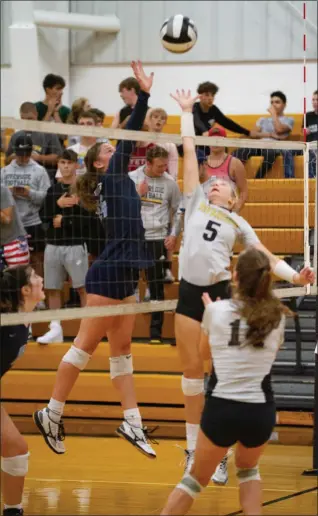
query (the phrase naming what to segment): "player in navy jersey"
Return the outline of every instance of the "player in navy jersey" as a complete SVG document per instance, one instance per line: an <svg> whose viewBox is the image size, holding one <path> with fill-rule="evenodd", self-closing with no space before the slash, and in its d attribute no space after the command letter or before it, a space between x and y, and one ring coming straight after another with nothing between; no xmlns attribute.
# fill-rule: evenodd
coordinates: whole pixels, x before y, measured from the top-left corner
<svg viewBox="0 0 318 516"><path fill-rule="evenodd" d="M78 180L77 192L84 207L90 210L97 210L104 225L106 237L105 249L89 270L86 278L87 306L99 306L123 304L136 302L134 294L139 277L139 270L148 268L153 263L146 251L141 213L141 202L134 183L128 176L129 158L135 147L135 141L120 141L115 151L109 144L96 144L89 150L86 156L87 173ZM34 419L48 446L57 454L65 453L64 443L59 439L59 429L65 402L79 374L85 367L102 338L107 335L111 351L110 364L110 374L114 387L118 390L124 412L124 420L116 432L148 457L155 458L156 454L147 440L147 434L142 422L136 399L133 377L133 366L131 352L131 340L135 319L135 315L83 319L77 336L69 351L65 354L59 366L52 397L47 407L34 413ZM149 93L153 82L153 74L147 77L140 62L132 62L132 68L141 89L136 105L127 125L127 130L141 130L147 113Z"/></svg>
<svg viewBox="0 0 318 516"><path fill-rule="evenodd" d="M18 430L2 405L1 406L1 463L2 477L1 488L4 505L3 516L23 516L22 501L24 479L28 470L28 445ZM28 264L0 271L0 292L1 314L12 312L29 312L33 311L37 303L44 300L43 281ZM1 326L1 341L0 345L1 355L0 365L2 378L5 373L9 371L15 360L22 355L27 344L28 338L28 325L23 324L11 326Z"/></svg>
<svg viewBox="0 0 318 516"><path fill-rule="evenodd" d="M244 514L261 514L261 480L258 463L275 425L276 416L270 377L271 368L284 337L285 315L290 311L282 305L272 290L270 261L266 254L253 247L240 254L234 275L234 289L232 299L212 303L210 296L205 292L202 297L205 308L202 327L205 333L204 346L208 347L213 361L212 372L207 392L193 464L169 497L162 515L180 515L187 514L194 500L207 485L215 468L230 447L237 443L235 454L236 472L239 485L242 510Z"/></svg>

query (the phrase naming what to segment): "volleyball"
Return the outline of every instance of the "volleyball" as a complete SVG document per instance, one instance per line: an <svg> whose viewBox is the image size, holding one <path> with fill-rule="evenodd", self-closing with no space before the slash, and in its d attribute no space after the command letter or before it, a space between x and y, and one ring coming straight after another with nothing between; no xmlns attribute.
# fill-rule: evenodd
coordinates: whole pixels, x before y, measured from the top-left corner
<svg viewBox="0 0 318 516"><path fill-rule="evenodd" d="M164 22L160 30L161 42L165 49L173 53L186 53L194 46L197 40L197 30L193 21L189 18L180 14L178 14L171 17Z"/></svg>

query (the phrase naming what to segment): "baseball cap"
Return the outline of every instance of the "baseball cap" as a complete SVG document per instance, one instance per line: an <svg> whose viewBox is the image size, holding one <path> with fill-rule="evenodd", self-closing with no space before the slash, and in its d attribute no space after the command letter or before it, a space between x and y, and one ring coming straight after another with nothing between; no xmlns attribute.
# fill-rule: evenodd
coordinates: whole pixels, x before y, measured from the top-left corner
<svg viewBox="0 0 318 516"><path fill-rule="evenodd" d="M27 156L32 154L33 149L33 145L32 138L26 133L22 134L21 134L17 137L13 146L14 153L19 156Z"/></svg>
<svg viewBox="0 0 318 516"><path fill-rule="evenodd" d="M217 136L226 138L227 136L227 134L224 128L222 127L214 127L210 129L208 135L211 136Z"/></svg>

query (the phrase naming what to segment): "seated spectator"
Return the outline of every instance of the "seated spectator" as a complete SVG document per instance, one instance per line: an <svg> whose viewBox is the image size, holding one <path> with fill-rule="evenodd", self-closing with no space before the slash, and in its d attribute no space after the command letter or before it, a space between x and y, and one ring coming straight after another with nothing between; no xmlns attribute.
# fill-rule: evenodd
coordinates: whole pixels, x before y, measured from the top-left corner
<svg viewBox="0 0 318 516"><path fill-rule="evenodd" d="M44 256L44 285L48 292L48 303L50 309L61 309L61 293L67 273L71 278L73 287L77 290L83 307L86 302L85 279L88 268L88 255L86 243L89 233L89 222L91 218L88 212L80 206L78 198L72 191L76 181L77 155L73 150L66 149L61 156L58 163L62 176L62 181L50 187L40 212L41 219L46 230L46 244ZM49 331L36 340L41 344L46 344L63 341L63 331L59 321L51 321Z"/></svg>
<svg viewBox="0 0 318 516"><path fill-rule="evenodd" d="M137 101L140 88L138 81L133 77L129 77L121 82L119 85L119 90L120 96L126 105L116 114L110 128L119 129L125 129L129 118ZM144 124L147 126L147 116Z"/></svg>
<svg viewBox="0 0 318 516"><path fill-rule="evenodd" d="M80 97L73 102L71 109L71 111L67 118L66 122L67 124L76 125L78 124L79 115L83 114L81 113L91 109L91 106L88 99L83 97ZM79 142L80 138L79 136L69 136L68 139L68 146L71 146Z"/></svg>
<svg viewBox="0 0 318 516"><path fill-rule="evenodd" d="M33 145L32 159L45 167L52 182L53 181L57 168L57 160L62 151L62 147L59 139L56 134L47 133L35 131L18 131L13 134L10 140L6 154L6 164L8 164L15 158L15 154L13 153L13 149L16 139L27 134L32 139ZM20 107L20 116L22 120L37 120L37 111L35 105L30 102L24 102Z"/></svg>
<svg viewBox="0 0 318 516"><path fill-rule="evenodd" d="M150 132L161 133L164 127L167 122L168 116L165 110L159 108L151 109L149 113L148 126ZM168 165L167 172L171 175L174 180L177 180L178 172L178 153L176 145L173 143L168 142L166 143L160 143L159 145L164 148L168 151Z"/></svg>
<svg viewBox="0 0 318 516"><path fill-rule="evenodd" d="M312 102L313 111L306 113L306 141L311 142L315 141L318 142L318 92L317 90L313 93ZM317 148L309 151L309 178L316 178L317 161ZM303 121L302 127L304 127L304 119Z"/></svg>
<svg viewBox="0 0 318 516"><path fill-rule="evenodd" d="M280 91L275 91L270 96L270 106L268 110L270 117L262 117L258 120L254 131L259 139L268 140L285 140L289 137L294 125L294 119L285 115L284 112L287 101L285 94ZM286 178L290 178L294 177L294 164L292 151L285 151L277 149L255 149L239 148L232 154L244 163L251 157L256 156L263 156L264 159L256 174L255 178L264 178L271 169L277 156L282 154L284 162L284 174Z"/></svg>
<svg viewBox="0 0 318 516"><path fill-rule="evenodd" d="M8 187L4 185L1 185L1 208L0 212L1 230L1 237L0 241L1 251L1 260L4 266L8 267L20 265L28 265L30 257L27 236L19 215L16 204Z"/></svg>
<svg viewBox="0 0 318 516"><path fill-rule="evenodd" d="M66 123L68 117L71 111L69 107L63 106L62 101L63 92L66 83L63 77L53 74L48 74L43 81L43 86L45 93L45 99L36 103L35 105L38 113L38 120L43 121L53 121L59 123Z"/></svg>
<svg viewBox="0 0 318 516"><path fill-rule="evenodd" d="M176 224L170 229L171 215L175 220L181 197L179 187L169 174L165 172L168 164L168 152L160 146L154 146L147 151L147 160L146 165L139 168L133 172L129 173L130 178L135 182L137 191L141 198L141 212L145 233L146 244L154 258L155 265L146 271L146 275L149 286L151 300L164 300L164 272L166 267L171 268L171 262L166 265L167 250L173 251L176 244L177 237L180 231ZM150 339L152 343L161 342L164 312L153 312L151 316L150 331Z"/></svg>
<svg viewBox="0 0 318 516"><path fill-rule="evenodd" d="M248 184L247 184L245 168L240 160L228 154L225 147L210 146L210 153L206 161L201 168L201 176L204 182L203 187L207 194L210 189L211 180L218 178L221 178L232 181L236 186L239 192L239 198L234 209L237 213L242 209L247 199L248 193ZM209 136L214 137L227 137L226 131L220 127L216 127L209 130Z"/></svg>
<svg viewBox="0 0 318 516"><path fill-rule="evenodd" d="M42 224L39 214L40 209L50 185L50 180L45 168L34 161L31 157L33 150L33 143L31 137L27 136L20 136L15 141L13 148L16 157L12 162L1 170L1 183L9 188L15 200L20 218L26 232L29 238L29 245L31 252L31 263L38 275L43 276L43 253L45 245Z"/></svg>

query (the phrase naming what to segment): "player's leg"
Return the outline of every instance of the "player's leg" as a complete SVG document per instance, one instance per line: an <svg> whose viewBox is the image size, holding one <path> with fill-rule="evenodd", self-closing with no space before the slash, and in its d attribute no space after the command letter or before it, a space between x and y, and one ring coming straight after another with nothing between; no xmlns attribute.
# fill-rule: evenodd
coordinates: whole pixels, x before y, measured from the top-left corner
<svg viewBox="0 0 318 516"><path fill-rule="evenodd" d="M236 447L235 458L240 495L240 503L245 515L261 515L262 497L262 493L261 478L259 472L258 465L259 459L263 452L266 444L263 445L256 448L246 448L239 442Z"/></svg>
<svg viewBox="0 0 318 516"><path fill-rule="evenodd" d="M28 447L26 442L2 406L1 407L1 489L4 506L4 510L3 515L19 516L23 516L22 501L24 482L28 469Z"/></svg>
<svg viewBox="0 0 318 516"><path fill-rule="evenodd" d="M147 276L150 293L150 299L154 301L164 301L164 277L165 255L164 240L159 240L157 241L151 241L147 242L148 248L149 248L155 262L154 266L146 270L146 276ZM150 331L150 339L151 343L160 343L162 338L162 329L164 318L164 312L154 312L151 314Z"/></svg>
<svg viewBox="0 0 318 516"><path fill-rule="evenodd" d="M227 451L227 447L221 447L217 446L200 430L198 435L197 444L195 452L194 462L191 468L190 472L186 472L180 483L176 487L170 495L164 508L161 515L174 515L187 514L191 507L195 499L200 493L204 487L208 485L212 474L218 464Z"/></svg>

